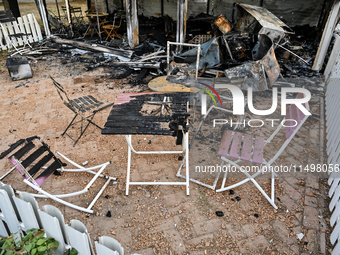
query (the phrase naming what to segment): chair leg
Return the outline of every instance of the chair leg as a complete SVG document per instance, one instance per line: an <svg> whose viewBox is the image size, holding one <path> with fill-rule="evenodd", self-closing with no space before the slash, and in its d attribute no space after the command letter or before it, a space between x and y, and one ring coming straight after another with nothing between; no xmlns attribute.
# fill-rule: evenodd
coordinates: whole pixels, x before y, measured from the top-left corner
<svg viewBox="0 0 340 255"><path fill-rule="evenodd" d="M226 180L228 171L225 172L221 188L217 190L216 191L216 192L220 192L232 189L241 185L249 181L252 181L253 183L261 193L267 200L275 209L278 209L274 202L275 202L275 174L272 170L271 177L271 198L267 195L260 185L257 182L254 178L263 173L263 169L265 168L270 169L268 164L265 165L265 166L261 168L258 172L252 175L248 173L243 171L243 172L247 177L247 178L235 184L225 187ZM241 160L238 160L234 162L233 162L227 159L222 159L222 162L227 160L228 164L228 165L232 165L237 167L237 168L241 170L240 166L236 164ZM222 164L221 167L222 169Z"/></svg>
<svg viewBox="0 0 340 255"><path fill-rule="evenodd" d="M62 134L63 137L64 133L65 135L67 131L73 123L76 118L78 115L79 114L75 114L75 116L74 117L65 130Z"/></svg>
<svg viewBox="0 0 340 255"><path fill-rule="evenodd" d="M82 118L81 125L82 125L81 130L81 134L80 135L75 142L73 146L74 148L75 146L85 132L86 130L90 124L90 123L89 121L84 129L83 128L83 120Z"/></svg>

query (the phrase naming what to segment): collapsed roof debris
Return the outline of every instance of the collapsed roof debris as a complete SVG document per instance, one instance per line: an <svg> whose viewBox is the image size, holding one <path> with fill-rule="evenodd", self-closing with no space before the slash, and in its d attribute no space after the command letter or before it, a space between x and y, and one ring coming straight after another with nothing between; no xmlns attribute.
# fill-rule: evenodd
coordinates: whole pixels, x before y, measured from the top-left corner
<svg viewBox="0 0 340 255"><path fill-rule="evenodd" d="M287 78L292 78L302 76L307 77L320 76L310 68L316 52L317 45L311 41L311 27L297 27L295 32L268 10L262 7L245 4L236 4L237 18L235 23L230 22L222 13L217 18L206 14L201 14L189 19L187 25L187 41L201 45L201 51L198 65L199 75L206 84L213 84L224 82L236 85L243 89L251 86L256 91L263 91L272 87L280 75ZM104 65L109 70L111 78L125 78L136 72L138 80L150 73L153 77L167 74L166 53L166 41L174 41L175 23L169 16L165 16L157 18L140 16L140 38L142 43L133 48L129 47L125 34L108 42L93 41L83 38L69 39L53 36L39 44L36 48L24 50L19 53L35 60L40 59L35 57L50 53L59 52L57 58L61 58L63 64L77 62L84 63L85 70L89 71ZM182 52L175 52L174 48L169 49L173 56L170 63L171 71L170 75L187 76L186 82L191 81L195 74L197 55L197 47L191 47L184 46ZM126 31L122 25L117 32L122 33Z"/></svg>

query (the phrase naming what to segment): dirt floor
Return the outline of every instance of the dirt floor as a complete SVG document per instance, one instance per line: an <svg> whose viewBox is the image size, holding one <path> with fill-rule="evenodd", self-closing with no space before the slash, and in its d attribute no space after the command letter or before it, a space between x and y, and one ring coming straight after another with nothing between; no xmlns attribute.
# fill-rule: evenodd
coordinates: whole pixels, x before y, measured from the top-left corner
<svg viewBox="0 0 340 255"><path fill-rule="evenodd" d="M303 173L280 173L276 181L276 203L279 209L275 210L254 186L251 182L229 191L219 193L194 183L190 183L190 196L186 196L184 186L131 186L129 196L125 195L127 156L127 145L123 135L104 136L98 128L90 127L75 148L71 139L61 134L73 116L72 112L63 105L49 77L50 75L63 85L72 98L83 95L90 94L108 103L114 101L119 93L145 91L148 87L130 83L127 79L118 80L110 79L108 75L112 70L101 68L86 72L82 63L61 63L60 54L51 55L44 60L30 61L34 75L32 79L12 81L5 67L6 52L1 54L0 119L0 152L6 150L9 145L21 138L38 135L50 145L53 151L58 150L71 159L80 164L88 160L88 167L111 160L110 165L105 169L106 174L117 178L117 183L110 184L93 207L95 214L83 213L59 204L49 199L37 199L41 208L45 204L55 205L61 210L67 223L72 219L78 219L85 223L93 242L103 235L112 236L121 243L127 254L137 253L142 254L318 254L328 252L327 239L329 232L329 213L327 207L327 185L323 178ZM320 92L314 94L310 104L314 115L310 117L276 163L287 165L292 164L304 166L323 162L323 151L320 151L320 134L322 130L320 119ZM133 156L131 179L137 181L183 181L175 175L180 164L179 155L155 156ZM213 136L209 136L203 123L202 131L198 133L191 154L192 176L211 184L215 175L195 176L194 164L202 166L212 162L219 165L220 160L216 153L219 146L216 142L221 138L221 129ZM44 188L57 193L71 192L85 186L91 175L64 173L60 176L54 176L44 183ZM174 137L158 136L149 144L151 136L133 136L133 144L138 150L155 149L176 149ZM105 181L100 179L87 194L68 200L85 207ZM3 180L18 190L31 190L24 187L22 180L14 172ZM96 115L94 121L103 126L110 112L109 108ZM268 95L264 94L254 98L259 107L267 107L270 102ZM267 193L270 189L269 178L264 176L258 180ZM4 159L0 161L0 175L10 168L9 162ZM283 140L283 136L279 136L279 141L265 150L271 154ZM257 133L265 135L271 130L267 126L265 131L258 129ZM220 217L216 215L216 211L222 211L224 216ZM301 241L296 236L303 232L304 237ZM69 133L76 134L76 127ZM210 116L215 117L217 113L212 112ZM254 117L247 113L246 118ZM217 188L222 184L220 178ZM236 179L227 179L231 182ZM107 216L110 210L111 217Z"/></svg>
<svg viewBox="0 0 340 255"><path fill-rule="evenodd" d="M34 75L32 79L12 81L5 65L7 53L1 53L0 60L0 152L19 139L38 135L51 147L52 151L59 151L79 164L88 161L87 167L111 161L110 165L104 170L106 174L117 178L117 182L111 183L106 189L94 206L94 214L87 214L57 203L49 199L37 199L40 206L51 204L57 206L65 216L66 224L72 219L79 219L86 225L93 243L101 236L105 235L113 237L121 243L127 254L268 254L330 254L331 250L328 240L330 232L326 176L303 172L306 167L327 162L323 149L323 121L321 112L323 89L310 79L307 83L313 95L310 104L313 115L306 122L276 162L277 165L298 165L298 171L287 173L277 173L275 202L279 210L274 209L255 187L253 183L249 182L237 188L219 193L195 183L190 182L190 195L186 196L184 186L131 186L129 196L125 195L127 159L127 144L123 135L102 135L99 129L90 127L75 147L69 137L61 135L73 116L72 112L63 105L49 76L53 77L66 88L71 98L90 94L106 103L114 102L119 93L147 91L147 86L137 83L133 83L128 79L111 79L110 74L116 70L103 67L88 72L81 63L63 61L63 54L48 55L38 60L30 60L30 65ZM212 111L204 123L193 144L190 154L191 176L197 178L206 183L212 184L215 174L195 173L195 166L217 165L221 162L217 152L224 128L210 130L208 123L215 117L229 119L228 115L222 115L217 111ZM184 181L175 175L181 163L179 155L153 156L133 155L131 180L136 181ZM63 173L62 176L52 176L42 187L56 193L72 192L85 186L92 176L88 174ZM175 144L175 137L138 135L133 137L133 144L137 150L155 149L162 150L180 149ZM66 200L86 207L106 180L98 180L88 194ZM26 187L17 173L13 172L2 181L19 190L32 191ZM254 105L262 109L267 109L271 102L270 94L263 93L254 97ZM276 142L266 147L265 153L271 156L284 141L283 132ZM265 136L273 130L267 123L263 129L243 128L242 132L251 132ZM103 127L110 112L110 107L96 115L94 121ZM267 174L257 179L266 192L270 192L270 181ZM23 16L27 11L37 12L32 3L20 3L20 9ZM12 165L4 158L0 163L0 176L8 170ZM193 122L190 139L192 138L198 122ZM246 112L246 120L259 117ZM235 175L228 178L228 184L238 180ZM76 135L79 127L71 129L70 135ZM279 118L279 108L270 118ZM220 187L223 179L219 179L216 188ZM217 216L216 211L222 211L224 216ZM301 240L296 236L301 233L305 236ZM48 2L48 6L54 7L53 3ZM148 76L144 83L153 77Z"/></svg>

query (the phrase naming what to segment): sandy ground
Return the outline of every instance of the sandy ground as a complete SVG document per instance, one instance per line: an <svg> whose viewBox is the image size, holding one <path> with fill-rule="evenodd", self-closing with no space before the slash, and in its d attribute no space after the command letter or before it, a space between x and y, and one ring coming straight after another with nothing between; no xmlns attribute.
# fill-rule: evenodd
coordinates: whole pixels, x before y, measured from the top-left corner
<svg viewBox="0 0 340 255"><path fill-rule="evenodd" d="M105 170L106 174L117 178L117 184L110 184L94 206L94 214L86 214L59 204L47 199L37 199L41 208L45 203L57 206L64 213L66 224L73 218L82 220L88 229L93 242L100 236L108 235L117 239L123 245L128 255L136 252L143 254L302 254L319 254L321 249L326 249L325 233L330 234L327 226L329 214L326 204L326 185L323 179L297 173L281 175L276 181L276 203L280 209L275 210L250 182L230 192L219 193L194 183L190 184L190 196L186 196L184 187L168 186L131 186L129 196L125 196L127 157L127 146L123 135L106 136L100 134L100 130L92 127L87 130L84 136L74 148L68 136L60 136L73 114L62 103L48 75L51 75L64 86L72 98L90 93L105 102L112 102L120 92L139 92L146 87L129 84L128 79L114 80L108 78L108 73L115 70L100 68L86 73L83 65L78 63L61 64L59 55L50 56L47 60L31 61L34 78L12 82L4 65L6 54L3 52L1 63L0 112L0 151L7 149L8 145L22 138L38 135L48 143L53 151L57 150L78 163L88 161L88 167L108 161L112 162ZM313 117L305 123L292 143L278 159L277 164L290 164L303 165L321 162L322 156L320 149L320 124L318 119ZM132 181L182 181L175 175L181 162L177 155L157 156L134 155L132 166ZM192 165L203 165L209 162L220 163L216 153L219 146L216 142L221 136L221 130L211 137L204 124L195 142L191 155ZM63 176L54 176L44 183L44 188L57 193L71 192L83 187L92 177L87 174L63 173ZM163 150L166 143L167 149L176 149L174 138L158 136L149 144L151 137L142 135L133 137L133 144L138 150L153 149ZM86 206L99 189L104 180L98 180L88 194L66 199L81 206ZM18 190L31 191L24 186L18 174L14 172L3 181ZM106 109L96 116L94 120L100 125L104 125L110 110ZM318 117L320 106L319 97L313 97L310 108ZM267 148L266 153L272 154L285 139L280 134L278 142ZM256 104L267 108L269 97L256 97ZM258 180L267 193L270 189L268 176ZM0 161L0 175L11 167L6 159ZM194 172L192 175L211 185L214 176L196 176ZM265 136L271 129L258 129L254 132ZM295 236L300 232L306 236L301 241ZM224 217L218 217L215 211L223 211ZM70 133L76 134L77 129L73 128ZM106 216L110 210L111 217ZM220 179L217 188L222 184ZM219 113L212 113L212 117Z"/></svg>
<svg viewBox="0 0 340 255"><path fill-rule="evenodd" d="M317 254L330 252L328 241L330 231L327 204L327 185L325 179L311 174L293 173L280 175L276 182L276 203L279 209L275 210L254 186L251 182L229 191L219 193L194 183L190 183L190 196L186 196L184 187L170 186L131 186L129 196L125 196L127 157L127 145L123 135L103 136L99 129L92 127L87 130L84 136L74 148L70 138L61 135L73 115L62 103L49 77L51 75L66 88L71 98L90 94L107 103L114 101L119 93L144 91L145 86L131 85L127 79L118 80L110 79L109 75L114 69L99 68L93 71L85 72L83 63L61 63L62 54L49 55L45 60L31 61L31 67L34 73L33 78L19 81L12 81L5 66L7 53L1 53L0 72L0 152L6 150L10 144L22 138L38 135L49 145L53 151L57 150L78 163L88 161L88 167L111 160L110 165L104 170L106 174L117 178L117 183L109 185L94 206L94 214L86 214L62 205L48 199L37 199L40 206L51 204L57 206L64 213L66 224L72 219L80 219L86 226L93 242L103 235L112 236L121 243L127 254L262 254ZM323 135L320 119L320 94L314 94L310 104L314 116L307 121L276 163L287 165L292 164L304 166L326 162L320 143L320 135ZM175 175L180 164L179 155L155 156L133 155L131 180L140 181L183 181ZM212 133L205 122L193 145L190 161L192 166L197 165L220 164L220 159L216 154L222 134L222 129ZM91 175L64 173L60 176L53 176L44 184L44 188L57 193L72 192L81 188L91 179ZM138 150L153 149L176 149L174 138L158 136L149 144L151 137L142 135L133 137L133 144ZM88 193L68 200L82 206L87 206L105 181L99 179ZM30 191L23 183L17 173L13 172L4 181L18 190ZM255 98L254 104L265 109L270 105L270 97L263 95ZM272 156L284 139L283 132L274 144L267 147L265 152ZM110 110L106 109L95 116L94 121L100 125L104 125ZM192 176L211 184L215 175L197 175L191 168ZM270 189L270 183L267 175L257 179L267 193ZM20 9L23 15L28 12L38 12L30 4L20 3ZM0 175L10 168L9 162L4 158L0 163ZM259 135L267 135L271 130L267 126L263 129L249 130ZM228 117L217 112L212 112L211 117ZM223 211L224 217L218 217L215 211ZM79 127L71 129L70 134L75 135ZM300 241L296 235L303 232L304 238ZM247 113L246 119L254 117ZM235 176L227 181L236 181ZM271 117L278 118L278 112ZM221 178L216 187L221 186ZM47 3L53 9L53 3ZM106 216L110 210L111 217Z"/></svg>

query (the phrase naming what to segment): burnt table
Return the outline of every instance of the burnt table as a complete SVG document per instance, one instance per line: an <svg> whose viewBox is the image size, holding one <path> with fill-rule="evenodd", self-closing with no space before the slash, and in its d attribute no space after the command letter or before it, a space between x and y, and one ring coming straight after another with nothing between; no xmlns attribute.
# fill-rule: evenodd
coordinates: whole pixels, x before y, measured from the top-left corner
<svg viewBox="0 0 340 255"><path fill-rule="evenodd" d="M126 181L126 195L129 195L129 185L186 185L186 194L189 195L189 163L188 134L189 128L187 124L189 115L188 111L189 99L190 93L184 92L163 93L161 92L154 92L150 93L123 93L119 94L102 131L102 135L125 135L128 146L127 183ZM186 171L186 182L130 182L131 160L132 152L136 154L178 154L185 153ZM182 145L182 151L136 151L132 145L132 135L160 135L177 136L176 145ZM159 104L160 110L160 115L154 115L158 112L152 112L144 109L146 104ZM161 114L165 110L167 114Z"/></svg>

